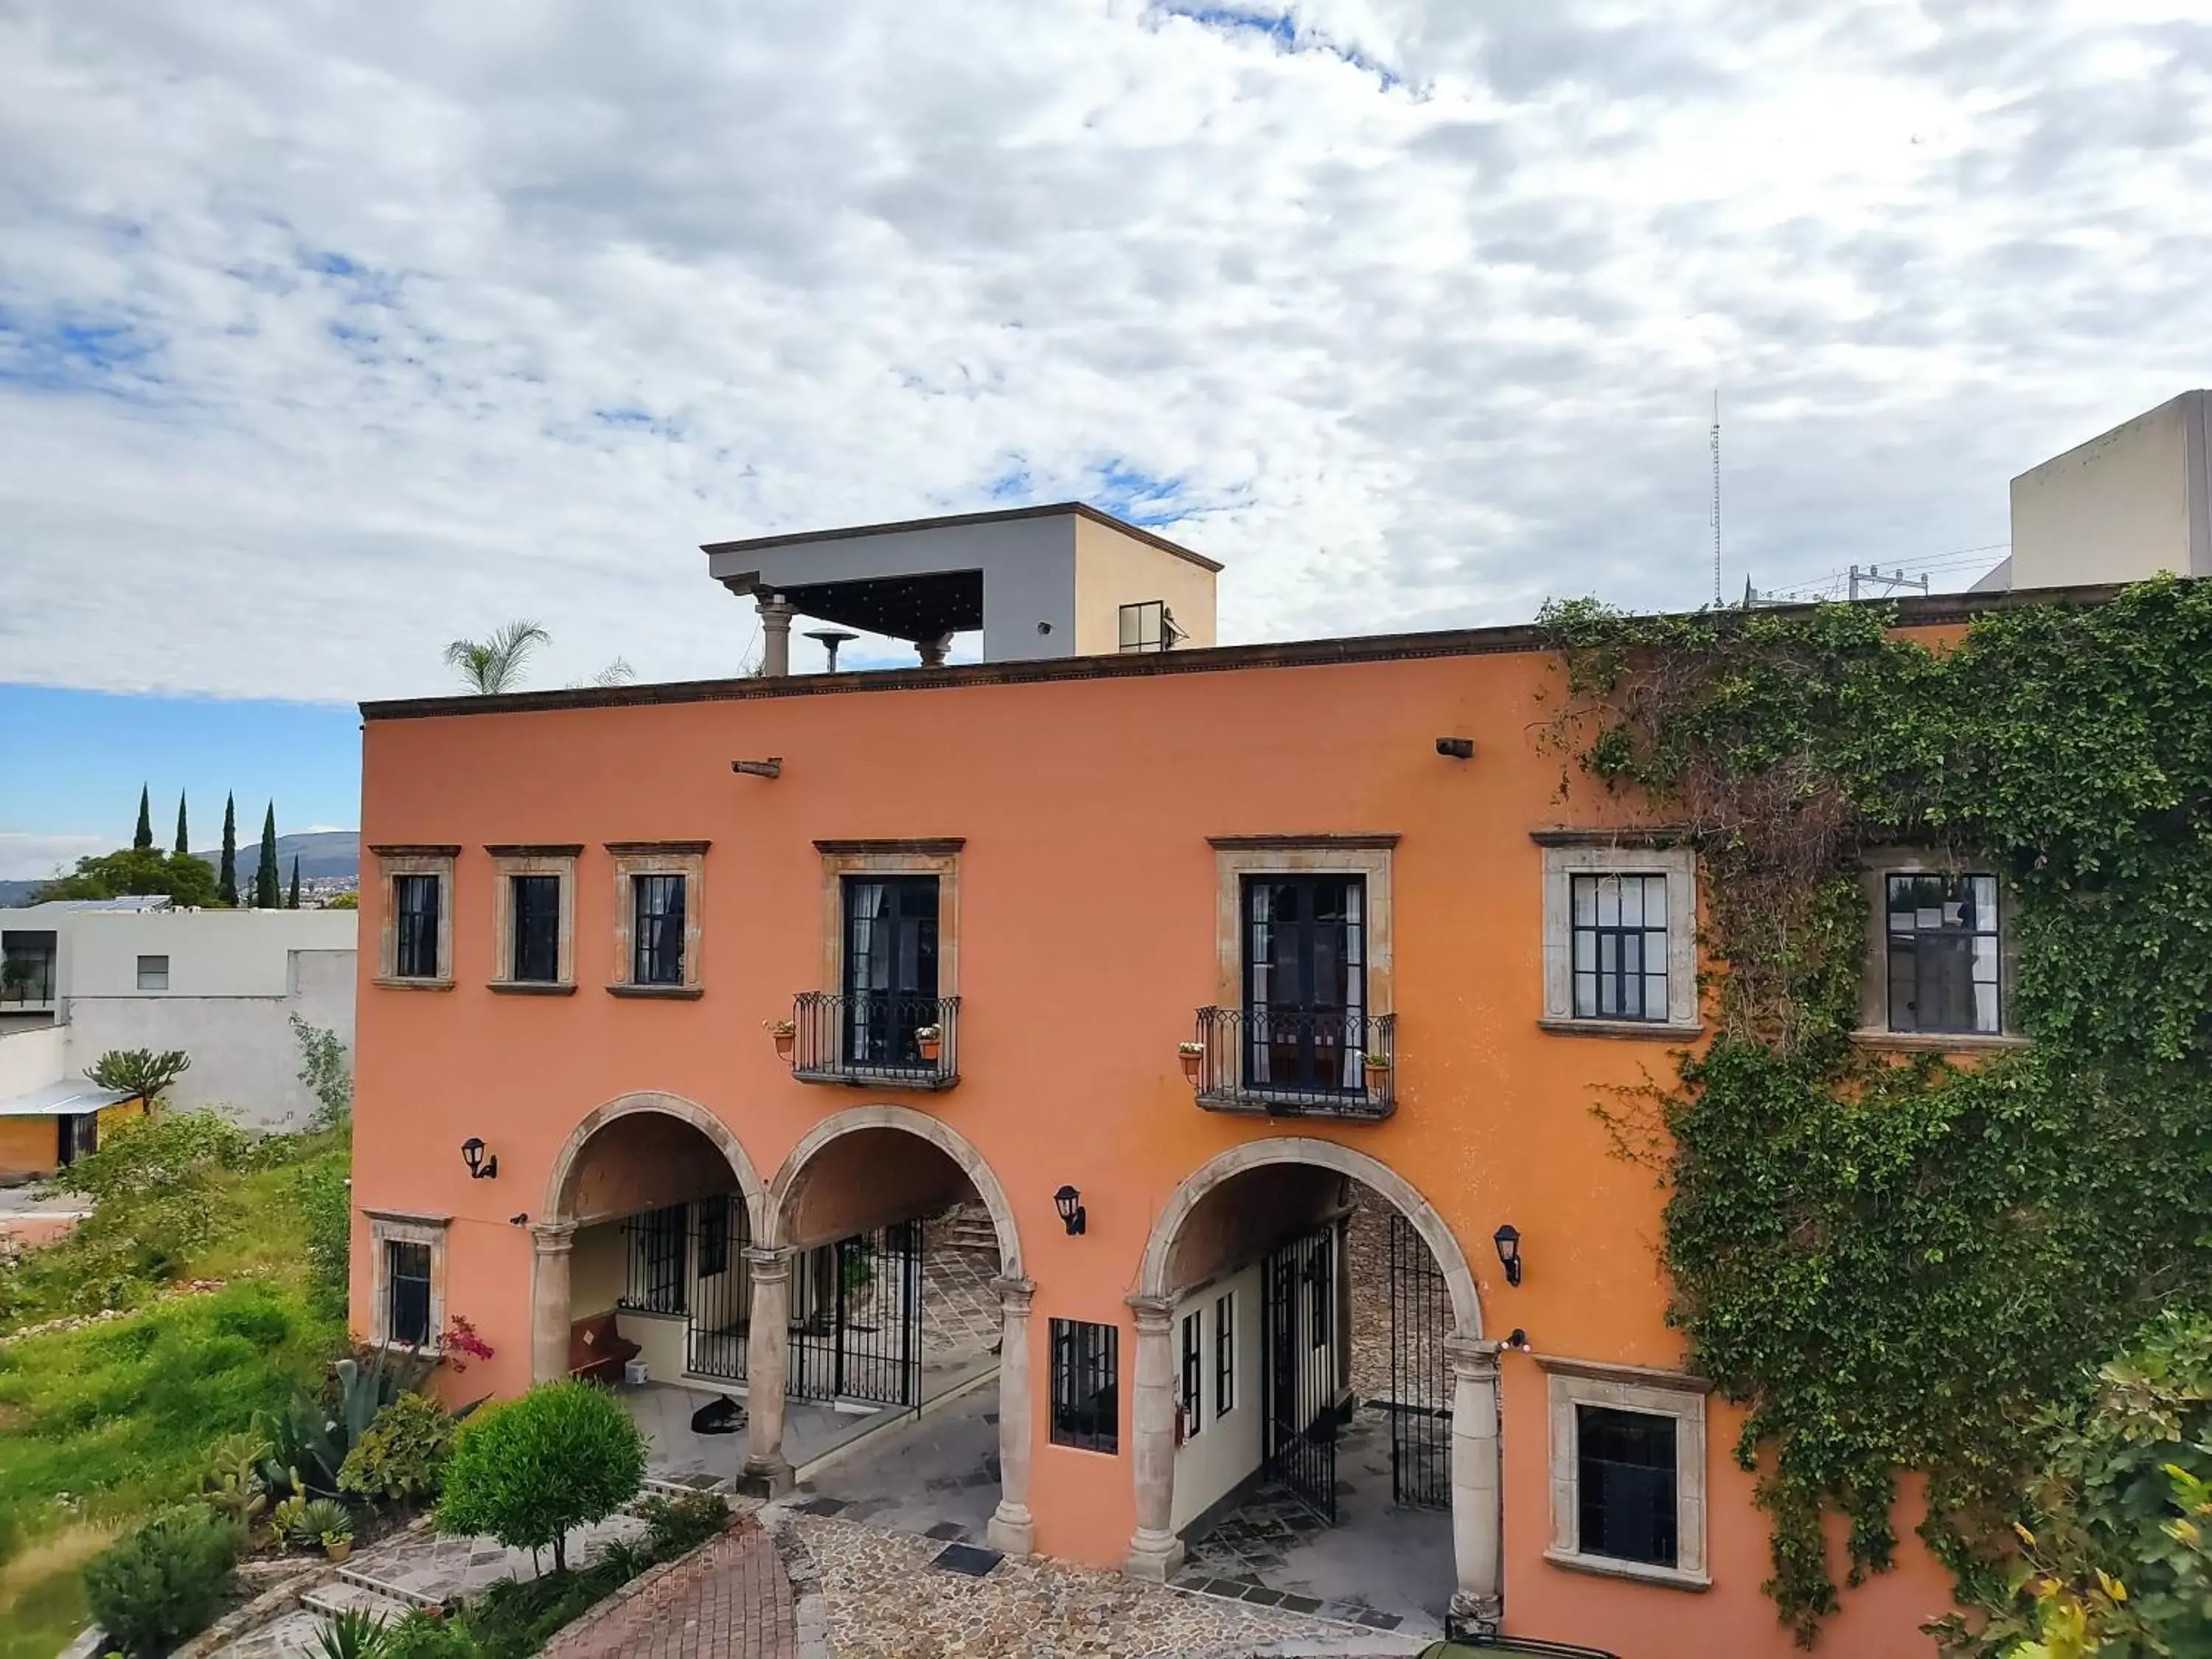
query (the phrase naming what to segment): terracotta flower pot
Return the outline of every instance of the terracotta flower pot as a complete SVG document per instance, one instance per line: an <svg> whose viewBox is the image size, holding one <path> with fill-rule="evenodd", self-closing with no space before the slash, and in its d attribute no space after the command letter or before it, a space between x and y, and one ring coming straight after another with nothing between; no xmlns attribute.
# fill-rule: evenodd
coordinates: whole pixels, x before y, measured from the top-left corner
<svg viewBox="0 0 2212 1659"><path fill-rule="evenodd" d="M1199 1080L1205 1054L1204 1045L1194 1042L1187 1042L1179 1045L1179 1058L1187 1079L1195 1085Z"/></svg>

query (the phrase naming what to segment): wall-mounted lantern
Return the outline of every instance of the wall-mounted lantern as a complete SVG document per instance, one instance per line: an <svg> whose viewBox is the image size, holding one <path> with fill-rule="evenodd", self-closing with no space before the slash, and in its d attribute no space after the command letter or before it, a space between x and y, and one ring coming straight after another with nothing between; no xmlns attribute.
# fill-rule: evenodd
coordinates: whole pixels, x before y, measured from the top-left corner
<svg viewBox="0 0 2212 1659"><path fill-rule="evenodd" d="M496 1178L498 1165L496 1155L486 1156L485 1143L481 1138L471 1136L462 1144L461 1152L472 1179Z"/></svg>
<svg viewBox="0 0 2212 1659"><path fill-rule="evenodd" d="M1066 1227L1066 1233L1072 1237L1083 1235L1086 1232L1087 1213L1081 1202L1079 1191L1072 1185L1064 1184L1054 1194L1054 1201L1057 1211Z"/></svg>
<svg viewBox="0 0 2212 1659"><path fill-rule="evenodd" d="M1508 1222L1498 1228L1492 1237L1509 1285L1518 1286L1522 1280L1522 1268L1520 1249L1520 1234L1516 1227Z"/></svg>

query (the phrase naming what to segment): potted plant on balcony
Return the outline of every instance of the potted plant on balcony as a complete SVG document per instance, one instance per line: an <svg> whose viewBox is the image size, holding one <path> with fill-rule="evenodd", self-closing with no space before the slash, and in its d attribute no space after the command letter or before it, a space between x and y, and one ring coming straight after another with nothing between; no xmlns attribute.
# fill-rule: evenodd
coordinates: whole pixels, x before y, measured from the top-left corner
<svg viewBox="0 0 2212 1659"><path fill-rule="evenodd" d="M941 1050L942 1030L939 1024L930 1024L917 1027L915 1033L920 1057L924 1062L934 1064L938 1060Z"/></svg>
<svg viewBox="0 0 2212 1659"><path fill-rule="evenodd" d="M1206 1052L1206 1044L1198 1041L1183 1041L1178 1044L1178 1053L1182 1068L1187 1079L1195 1085L1199 1080Z"/></svg>
<svg viewBox="0 0 2212 1659"><path fill-rule="evenodd" d="M771 1036L779 1058L787 1061L791 1059L795 1042L796 1022L789 1018L763 1022L764 1027Z"/></svg>
<svg viewBox="0 0 2212 1659"><path fill-rule="evenodd" d="M1366 1083L1370 1088L1380 1086L1391 1068L1391 1059L1386 1054L1369 1050L1364 1056L1362 1063Z"/></svg>

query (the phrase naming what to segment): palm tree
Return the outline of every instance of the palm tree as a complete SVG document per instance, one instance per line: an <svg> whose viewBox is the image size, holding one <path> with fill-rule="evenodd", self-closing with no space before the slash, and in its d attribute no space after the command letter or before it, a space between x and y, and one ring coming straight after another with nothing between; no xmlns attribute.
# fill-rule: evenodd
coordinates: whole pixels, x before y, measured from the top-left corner
<svg viewBox="0 0 2212 1659"><path fill-rule="evenodd" d="M458 671L471 691L488 696L514 690L527 659L540 646L550 643L550 634L536 622L519 618L502 626L484 641L455 640L446 647L445 662Z"/></svg>

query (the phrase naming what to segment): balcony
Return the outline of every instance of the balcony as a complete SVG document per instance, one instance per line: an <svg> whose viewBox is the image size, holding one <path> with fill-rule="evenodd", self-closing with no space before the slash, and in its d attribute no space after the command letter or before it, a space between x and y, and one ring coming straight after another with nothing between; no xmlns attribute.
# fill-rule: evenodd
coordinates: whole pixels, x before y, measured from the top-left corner
<svg viewBox="0 0 2212 1659"><path fill-rule="evenodd" d="M1274 1011L1258 1012L1206 1006L1197 1011L1197 1042L1184 1048L1185 1067L1194 1083L1198 1104L1208 1109L1261 1112L1268 1115L1380 1121L1395 1112L1395 1015L1358 1015L1337 1011Z"/></svg>
<svg viewBox="0 0 2212 1659"><path fill-rule="evenodd" d="M957 1083L958 999L884 992L860 992L852 994L802 993L795 999L791 1057L793 1076L802 1081L860 1087L887 1085L931 1091L948 1090Z"/></svg>

